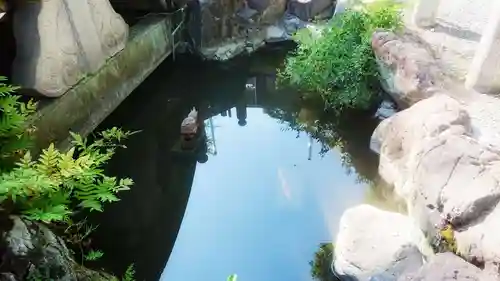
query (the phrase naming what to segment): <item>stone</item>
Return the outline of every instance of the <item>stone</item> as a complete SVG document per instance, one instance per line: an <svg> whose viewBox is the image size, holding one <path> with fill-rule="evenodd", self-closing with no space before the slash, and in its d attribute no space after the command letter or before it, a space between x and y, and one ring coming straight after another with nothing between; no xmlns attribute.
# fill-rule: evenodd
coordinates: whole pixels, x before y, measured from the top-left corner
<svg viewBox="0 0 500 281"><path fill-rule="evenodd" d="M288 5L288 12L296 16L304 21L308 21L313 19L329 8L333 10L334 0L291 0Z"/></svg>
<svg viewBox="0 0 500 281"><path fill-rule="evenodd" d="M473 133L470 117L460 103L446 95L438 94L415 104L411 107L381 122L372 136L372 148L380 153L379 173L386 182L393 186L396 194L407 202L409 215L413 218L423 232L433 238L443 225L450 224L453 228L459 253L468 260L491 265L496 268L492 272L497 271L500 263L500 240L496 234L496 225L500 217L500 211L497 206L500 200L500 150L478 141Z"/></svg>
<svg viewBox="0 0 500 281"><path fill-rule="evenodd" d="M17 55L13 65L13 83L18 84L31 91L48 97L58 97L62 95L86 75L97 71L105 63L107 58L115 54L123 48L128 36L128 27L120 16L114 12L107 0L87 0L81 1L59 0L45 0L41 1L29 1L18 7L14 16L14 32L17 44Z"/></svg>
<svg viewBox="0 0 500 281"><path fill-rule="evenodd" d="M87 0L94 25L95 25L99 39L101 43L104 54L106 58L114 55L125 47L129 33L129 28L122 17L117 13L114 10L109 1L97 0Z"/></svg>
<svg viewBox="0 0 500 281"><path fill-rule="evenodd" d="M499 272L500 256L500 238L498 234L498 222L500 218L500 207L496 206L493 211L488 212L487 210L480 216L476 224L466 228L457 230L454 234L456 240L458 252L468 260L483 264L487 267L493 267L491 271Z"/></svg>
<svg viewBox="0 0 500 281"><path fill-rule="evenodd" d="M480 269L451 253L439 253L434 256L415 273L400 277L397 281L433 281L446 280L469 281L493 281L493 279L488 279Z"/></svg>
<svg viewBox="0 0 500 281"><path fill-rule="evenodd" d="M14 216L9 218L11 221L11 229L5 230L1 236L2 242L5 247L0 260L9 260L7 268L2 268L4 274L15 276L15 280L22 280L22 276L37 274L47 274L56 280L76 280L76 276L73 270L73 264L75 263L71 257L68 250L60 238L56 237L48 228L41 224L23 220Z"/></svg>
<svg viewBox="0 0 500 281"><path fill-rule="evenodd" d="M201 2L201 52L206 59L222 61L228 60L240 54L252 52L256 50L265 44L268 28L282 19L286 6L286 0L207 0ZM273 37L277 32L272 32ZM272 40L276 38L269 38Z"/></svg>
<svg viewBox="0 0 500 281"><path fill-rule="evenodd" d="M465 135L449 135L445 134L427 142L414 154L414 159L410 164L411 177L405 182L404 187L409 195L410 214L420 222L423 230L429 233L433 233L432 225L425 223L430 221L430 213L439 212L441 218L445 219L456 228L464 228L475 224L477 220L481 219L493 209L500 200L500 189L498 173L500 168L500 152L482 146L474 139ZM422 208L427 208L428 212L422 212Z"/></svg>
<svg viewBox="0 0 500 281"><path fill-rule="evenodd" d="M377 31L373 34L372 41L372 47L376 56L382 78L382 85L387 93L390 94L401 108L406 108L421 100L428 98L435 94L436 90L443 80L444 75L442 70L436 62L434 55L429 47L427 46L416 36L407 31L401 35L397 35L392 32L384 31Z"/></svg>
<svg viewBox="0 0 500 281"><path fill-rule="evenodd" d="M181 134L193 135L197 133L198 127L198 112L193 108L186 118L182 121L181 126Z"/></svg>
<svg viewBox="0 0 500 281"><path fill-rule="evenodd" d="M379 106L374 116L379 119L382 120L386 119L393 115L397 113L397 106L392 101L384 100Z"/></svg>
<svg viewBox="0 0 500 281"><path fill-rule="evenodd" d="M443 94L440 94L426 100L421 101L410 108L400 112L387 119L383 120L375 130L371 139L372 149L380 152L379 172L382 178L389 184L394 186L396 194L404 198L408 197L407 193L404 189L404 183L410 176L409 163L414 161L414 150L428 139L438 135L446 131L456 134L470 134L472 130L470 123L470 119L466 112L457 101ZM378 142L378 146L374 145Z"/></svg>
<svg viewBox="0 0 500 281"><path fill-rule="evenodd" d="M0 252L0 259L2 262L2 271L0 274L0 280L18 281L25 280L47 280L62 281L85 280L112 280L111 275L104 273L90 270L76 263L70 253L63 240L52 232L48 227L43 224L26 220L16 216L1 217L2 228L0 231L0 242L2 246L2 252Z"/></svg>
<svg viewBox="0 0 500 281"><path fill-rule="evenodd" d="M425 237L411 219L405 215L381 210L369 205L359 205L345 211L340 220L339 231L335 245L335 257L334 266L336 271L339 275L354 278L360 281L368 281L372 275L385 275L385 281L395 280L406 272L416 271L423 263L424 256L421 252L428 253L425 243Z"/></svg>

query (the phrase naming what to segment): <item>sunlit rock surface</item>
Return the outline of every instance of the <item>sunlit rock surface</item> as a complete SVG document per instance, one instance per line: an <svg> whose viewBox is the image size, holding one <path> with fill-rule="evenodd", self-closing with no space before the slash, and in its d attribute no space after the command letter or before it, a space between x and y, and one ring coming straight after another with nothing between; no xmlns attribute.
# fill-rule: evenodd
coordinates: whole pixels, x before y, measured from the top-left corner
<svg viewBox="0 0 500 281"><path fill-rule="evenodd" d="M442 253L431 257L427 264L421 267L417 272L400 277L397 281L436 281L447 280L470 281L491 281L495 280L483 273L480 269L451 253Z"/></svg>
<svg viewBox="0 0 500 281"><path fill-rule="evenodd" d="M29 1L20 6L16 11L14 18L14 32L17 44L17 54L13 66L13 82L47 97L57 97L62 95L86 75L96 72L106 61L106 59L123 49L128 36L128 27L120 16L112 8L107 0L84 0L80 1L60 0L47 0L43 1Z"/></svg>
<svg viewBox="0 0 500 281"><path fill-rule="evenodd" d="M473 135L470 117L465 109L460 103L446 95L437 95L422 101L382 122L375 131L372 137L381 145L378 149L380 153L379 173L386 182L393 186L396 193L407 202L410 217L414 219L425 233L432 237L439 232L439 227L443 222L452 225L459 252L469 261L494 266L500 262L500 240L496 234L496 225L500 212L497 205L500 200L500 151L491 146L478 142Z"/></svg>
<svg viewBox="0 0 500 281"><path fill-rule="evenodd" d="M368 205L360 205L347 210L343 214L340 221L339 231L335 245L335 255L334 268L339 275L353 277L361 281L368 281L373 276L383 276L385 281L397 280L398 277L408 272L416 271L423 263L423 253L428 251L424 250L425 240L424 236L411 219L402 214L384 211Z"/></svg>

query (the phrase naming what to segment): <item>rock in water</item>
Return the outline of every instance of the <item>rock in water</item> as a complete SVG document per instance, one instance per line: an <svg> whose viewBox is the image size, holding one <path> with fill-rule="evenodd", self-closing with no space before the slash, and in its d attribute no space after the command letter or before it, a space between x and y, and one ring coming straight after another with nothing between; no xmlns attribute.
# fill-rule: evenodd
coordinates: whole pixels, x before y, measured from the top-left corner
<svg viewBox="0 0 500 281"><path fill-rule="evenodd" d="M335 245L335 259L334 266L336 271L339 275L353 277L360 281L368 281L373 276L379 275L384 277L384 281L391 281L408 272L415 272L423 263L423 256L422 251L426 252L425 243L425 237L411 219L401 214L381 210L369 205L361 205L346 210L342 216L340 222L339 231Z"/></svg>
<svg viewBox="0 0 500 281"><path fill-rule="evenodd" d="M182 121L181 126L181 134L184 135L193 135L197 133L198 125L198 112L193 108L186 118Z"/></svg>

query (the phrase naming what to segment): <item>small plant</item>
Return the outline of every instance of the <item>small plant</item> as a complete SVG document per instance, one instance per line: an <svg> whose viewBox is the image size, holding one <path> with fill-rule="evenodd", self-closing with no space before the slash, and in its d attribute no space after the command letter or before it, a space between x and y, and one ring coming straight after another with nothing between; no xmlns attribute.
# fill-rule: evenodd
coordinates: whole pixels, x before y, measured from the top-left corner
<svg viewBox="0 0 500 281"><path fill-rule="evenodd" d="M41 221L48 223L53 222L69 222L71 215L77 211L85 209L92 211L102 211L103 203L119 201L115 194L121 191L128 190L133 183L131 179L119 179L104 175L102 168L113 155L118 144L116 144L116 140L126 138L132 134L114 128L100 134L100 138L90 144L78 135L73 134L73 147L66 153L60 152L51 144L48 148L43 150L41 156L35 161L28 151L18 163L16 163L17 167L10 171L0 175L0 202L9 213L19 214L29 219Z"/></svg>
<svg viewBox="0 0 500 281"><path fill-rule="evenodd" d="M447 251L455 253L457 253L457 246L452 225L451 224L447 224L444 228L439 231L439 234L441 238L442 247Z"/></svg>
<svg viewBox="0 0 500 281"><path fill-rule="evenodd" d="M312 94L318 94L322 97L326 107L333 109L335 113L340 113L345 109L354 108L365 109L370 106L375 97L373 93L379 88L378 73L375 58L371 48L371 35L378 28L393 30L401 27L401 19L398 5L391 1L377 1L371 4L360 5L358 9L352 9L334 17L330 23L317 36L307 29L299 32L295 38L300 43L295 53L287 58L284 69L279 72L279 83L285 83L298 87L304 92Z"/></svg>
<svg viewBox="0 0 500 281"><path fill-rule="evenodd" d="M25 103L19 101L20 97L13 94L20 87L17 87L5 84L6 78L1 76L0 77L0 172L4 171L13 167L15 161L21 157L22 157L24 152L31 147L31 136L34 130L34 128L28 125L27 121L30 115L36 111L36 103L29 101Z"/></svg>
<svg viewBox="0 0 500 281"><path fill-rule="evenodd" d="M85 260L90 261L94 261L98 260L103 257L104 253L102 251L98 250L91 250L84 256Z"/></svg>
<svg viewBox="0 0 500 281"><path fill-rule="evenodd" d="M121 281L134 281L135 279L135 273L134 264L132 264L128 266L123 276Z"/></svg>

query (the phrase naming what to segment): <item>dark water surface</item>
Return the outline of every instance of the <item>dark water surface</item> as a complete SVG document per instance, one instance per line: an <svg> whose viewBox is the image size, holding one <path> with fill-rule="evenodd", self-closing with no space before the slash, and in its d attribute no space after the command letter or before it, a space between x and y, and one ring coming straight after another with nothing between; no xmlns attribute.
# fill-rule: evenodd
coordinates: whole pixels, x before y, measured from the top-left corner
<svg viewBox="0 0 500 281"><path fill-rule="evenodd" d="M94 218L100 225L93 239L94 245L105 253L101 266L118 274L131 263L135 264L138 280L197 281L224 281L229 274L237 273L240 281L274 281L311 280L309 263L320 243L335 239L339 217L346 208L373 198L370 181L375 178L377 159L368 149L370 135L377 122L368 114L355 114L345 119L340 127L326 117L321 107L301 100L297 94L288 90L274 90L275 68L283 59L283 51L266 51L259 54L223 65L202 63L181 58L176 63L166 62L133 93L99 128L118 126L128 130L143 130L126 142L127 148L118 152L107 168L107 172L116 176L133 178L135 184L131 191L122 193L120 202L109 205L105 211ZM208 139L207 162L202 156L179 154L173 148L179 137L180 122L194 105L205 118ZM330 149L335 144L340 148Z"/></svg>

